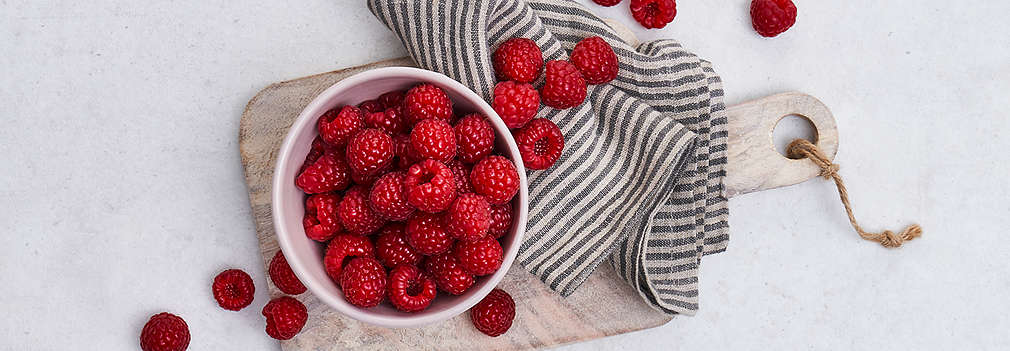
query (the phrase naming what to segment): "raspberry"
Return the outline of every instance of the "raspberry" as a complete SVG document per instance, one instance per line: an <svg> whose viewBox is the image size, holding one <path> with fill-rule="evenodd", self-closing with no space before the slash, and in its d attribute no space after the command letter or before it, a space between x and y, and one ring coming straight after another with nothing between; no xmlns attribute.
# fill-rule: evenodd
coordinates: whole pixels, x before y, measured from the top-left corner
<svg viewBox="0 0 1010 351"><path fill-rule="evenodd" d="M319 119L317 127L323 140L335 146L342 146L346 144L349 139L359 131L364 128L364 116L361 109L351 106L345 106L339 110L333 109L328 111Z"/></svg>
<svg viewBox="0 0 1010 351"><path fill-rule="evenodd" d="M433 279L427 276L418 268L414 265L406 264L401 264L392 269L389 274L389 282L388 293L390 301L397 309L406 312L415 312L423 310L427 308L436 296L436 284Z"/></svg>
<svg viewBox="0 0 1010 351"><path fill-rule="evenodd" d="M319 136L317 135L313 141L310 150L298 172L299 175L306 169L314 163L322 156L326 153L333 153L336 155L342 155L344 152L335 147L328 144Z"/></svg>
<svg viewBox="0 0 1010 351"><path fill-rule="evenodd" d="M403 103L406 93L405 91L401 90L387 92L379 96L377 100L380 102L385 109L388 109L396 107L400 107Z"/></svg>
<svg viewBox="0 0 1010 351"><path fill-rule="evenodd" d="M391 137L382 130L369 128L362 131L355 135L348 143L346 154L348 164L353 171L361 174L370 175L377 174L377 172L390 164L394 155L394 145Z"/></svg>
<svg viewBox="0 0 1010 351"><path fill-rule="evenodd" d="M187 349L190 341L190 334L188 326L182 318L170 313L164 312L152 316L144 326L140 336L140 346L143 351L182 351Z"/></svg>
<svg viewBox="0 0 1010 351"><path fill-rule="evenodd" d="M375 255L385 267L392 268L402 264L416 265L420 263L423 257L418 253L407 242L404 224L400 223L391 223L384 227L375 242Z"/></svg>
<svg viewBox="0 0 1010 351"><path fill-rule="evenodd" d="M395 151L397 166L400 170L405 170L409 169L411 165L420 161L422 159L414 151L410 144L410 136L407 134L401 134L394 137Z"/></svg>
<svg viewBox="0 0 1010 351"><path fill-rule="evenodd" d="M335 234L344 229L339 221L337 214L337 207L340 201L340 197L332 193L313 194L306 200L305 207L305 214L303 220L303 226L307 236L311 239L321 242L325 242L332 238Z"/></svg>
<svg viewBox="0 0 1010 351"><path fill-rule="evenodd" d="M383 111L383 106L378 100L372 99L374 100L368 100L361 103L356 106L362 110L365 114L379 112Z"/></svg>
<svg viewBox="0 0 1010 351"><path fill-rule="evenodd" d="M492 152L495 140L494 131L491 125L483 115L475 113L466 116L459 120L454 127L457 146L457 155L460 160L466 163L471 164L475 163Z"/></svg>
<svg viewBox="0 0 1010 351"><path fill-rule="evenodd" d="M490 204L495 205L503 204L510 201L519 189L519 178L518 173L513 163L504 157L493 155L485 158L475 165L471 173L471 180L476 193L484 196Z"/></svg>
<svg viewBox="0 0 1010 351"><path fill-rule="evenodd" d="M511 229L512 223L512 208L511 203L506 203L502 205L490 206L490 223L488 231L490 237L497 239L505 235Z"/></svg>
<svg viewBox="0 0 1010 351"><path fill-rule="evenodd" d="M401 107L392 107L382 111L367 113L364 118L365 125L370 128L376 128L381 129L391 135L395 135L403 132L406 128L403 111Z"/></svg>
<svg viewBox="0 0 1010 351"><path fill-rule="evenodd" d="M404 180L408 203L420 210L430 213L436 213L444 211L450 206L456 195L455 181L451 170L444 164L435 160L424 160L410 167Z"/></svg>
<svg viewBox="0 0 1010 351"><path fill-rule="evenodd" d="M212 285L212 291L215 299L222 308L233 311L238 311L252 303L254 297L255 287L251 278L246 272L236 269L229 269L218 274L215 278Z"/></svg>
<svg viewBox="0 0 1010 351"><path fill-rule="evenodd" d="M481 276L491 274L495 272L500 268L503 258L503 249L496 239L486 237L473 241L458 241L455 246L453 251L461 267L469 273L475 276Z"/></svg>
<svg viewBox="0 0 1010 351"><path fill-rule="evenodd" d="M440 214L423 213L418 213L407 222L406 231L406 239L408 244L415 249L417 253L424 255L433 255L443 253L449 250L452 246L453 240L446 230L444 222L444 216Z"/></svg>
<svg viewBox="0 0 1010 351"><path fill-rule="evenodd" d="M753 0L750 9L750 13L752 20L752 25L756 32L765 37L774 37L786 31L795 23L797 15L797 10L794 4L791 0Z"/></svg>
<svg viewBox="0 0 1010 351"><path fill-rule="evenodd" d="M353 305L365 308L373 307L381 303L386 294L386 272L382 265L376 259L369 257L359 257L351 260L343 270L340 276L340 286L343 291L346 300Z"/></svg>
<svg viewBox="0 0 1010 351"><path fill-rule="evenodd" d="M455 159L446 164L448 168L452 171L455 182L457 193L461 194L464 193L472 193L474 190L470 178L471 167L462 163L459 159Z"/></svg>
<svg viewBox="0 0 1010 351"><path fill-rule="evenodd" d="M633 18L644 27L649 29L658 28L662 28L672 21L676 15L676 4L674 0L631 0L630 6Z"/></svg>
<svg viewBox="0 0 1010 351"><path fill-rule="evenodd" d="M474 277L465 271L459 264L455 256L450 253L444 253L439 255L429 257L425 263L425 269L434 279L438 288L448 293L455 295L459 295L463 293L473 285L474 281Z"/></svg>
<svg viewBox="0 0 1010 351"><path fill-rule="evenodd" d="M375 251L372 243L368 238L344 234L334 237L330 242L327 248L323 261L326 272L335 282L339 282L341 272L343 268L349 260L355 257L375 257Z"/></svg>
<svg viewBox="0 0 1010 351"><path fill-rule="evenodd" d="M465 241L471 241L480 239L486 237L490 223L490 206L487 201L483 196L471 193L466 193L458 196L446 213L446 225L449 233L457 239Z"/></svg>
<svg viewBox="0 0 1010 351"><path fill-rule="evenodd" d="M322 193L337 190L344 190L350 183L350 167L337 155L330 153L326 153L320 157L316 161L297 176L295 183L303 191L309 194Z"/></svg>
<svg viewBox="0 0 1010 351"><path fill-rule="evenodd" d="M379 178L373 185L369 194L369 202L373 210L380 216L388 220L395 221L402 221L407 219L416 209L407 202L406 192L404 190L403 180L406 176L405 172L400 171L396 172L387 173Z"/></svg>
<svg viewBox="0 0 1010 351"><path fill-rule="evenodd" d="M422 121L416 124L410 134L411 146L420 158L428 158L446 162L452 159L456 154L457 149L455 132L450 124L445 121L437 119L431 119Z"/></svg>
<svg viewBox="0 0 1010 351"><path fill-rule="evenodd" d="M372 209L368 202L368 195L365 189L361 187L355 187L345 192L344 196L338 207L337 213L341 222L349 233L362 236L370 234L381 228L385 221Z"/></svg>
<svg viewBox="0 0 1010 351"><path fill-rule="evenodd" d="M540 94L535 90L531 84L525 83L519 83L511 81L497 83L493 91L492 107L508 128L516 128L520 127L535 116L538 110L540 103Z"/></svg>
<svg viewBox="0 0 1010 351"><path fill-rule="evenodd" d="M541 50L533 40L525 38L511 38L500 44L493 54L493 66L497 76L498 80L505 81L512 80L524 83L530 83L534 81L539 74L544 62Z"/></svg>
<svg viewBox="0 0 1010 351"><path fill-rule="evenodd" d="M306 287L300 281L289 266L282 251L278 250L270 261L268 272L272 282L281 291L286 294L296 295L306 292Z"/></svg>
<svg viewBox="0 0 1010 351"><path fill-rule="evenodd" d="M554 60L547 63L545 77L545 82L541 90L541 96L542 100L545 105L559 109L565 109L580 105L585 100L587 92L586 82L577 68L577 67L567 61Z"/></svg>
<svg viewBox="0 0 1010 351"><path fill-rule="evenodd" d="M617 57L609 43L597 36L593 36L582 40L577 43L572 51L569 61L575 65L582 74L588 84L601 84L609 82L617 77L619 66Z"/></svg>
<svg viewBox="0 0 1010 351"><path fill-rule="evenodd" d="M554 123L547 119L543 118L538 118L529 122L525 127L514 133L515 140L518 146L525 168L536 170L541 170L549 168L561 157L564 147L564 138L560 130Z"/></svg>
<svg viewBox="0 0 1010 351"><path fill-rule="evenodd" d="M452 117L452 103L445 91L435 85L429 84L421 84L409 90L404 97L404 105L408 119L409 125L413 125L420 121L431 118L449 121Z"/></svg>
<svg viewBox="0 0 1010 351"><path fill-rule="evenodd" d="M470 310L471 319L476 329L487 335L494 337L498 336L506 332L512 325L513 320L515 316L515 304L513 298L506 292L500 289L493 289L489 294Z"/></svg>
<svg viewBox="0 0 1010 351"><path fill-rule="evenodd" d="M614 6L621 2L623 0L592 0L597 4L605 7L609 7Z"/></svg>
<svg viewBox="0 0 1010 351"><path fill-rule="evenodd" d="M287 340L292 338L299 333L306 323L308 315L307 310L303 303L291 297L285 296L273 299L262 308L262 314L266 319L266 325L265 330L268 335L277 340Z"/></svg>

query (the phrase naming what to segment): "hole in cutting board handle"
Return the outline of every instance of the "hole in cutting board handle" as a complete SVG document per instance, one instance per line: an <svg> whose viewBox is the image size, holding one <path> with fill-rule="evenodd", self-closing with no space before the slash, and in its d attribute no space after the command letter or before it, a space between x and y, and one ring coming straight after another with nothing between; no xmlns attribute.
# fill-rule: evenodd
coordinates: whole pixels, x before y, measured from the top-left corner
<svg viewBox="0 0 1010 351"><path fill-rule="evenodd" d="M804 139L816 144L818 140L818 133L816 128L811 120L804 116L796 114L789 114L780 118L773 129L772 136L772 142L777 152L787 158L796 159L787 155L787 147L794 139Z"/></svg>

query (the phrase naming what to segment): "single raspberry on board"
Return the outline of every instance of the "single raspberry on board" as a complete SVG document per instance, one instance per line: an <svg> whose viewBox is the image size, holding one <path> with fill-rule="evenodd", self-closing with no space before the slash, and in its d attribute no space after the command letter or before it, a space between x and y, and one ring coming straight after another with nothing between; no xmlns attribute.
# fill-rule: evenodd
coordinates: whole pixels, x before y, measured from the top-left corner
<svg viewBox="0 0 1010 351"><path fill-rule="evenodd" d="M391 221L403 221L416 211L414 207L408 203L403 180L406 178L406 172L400 171L387 173L380 177L373 185L369 194L369 202L373 210L380 216Z"/></svg>
<svg viewBox="0 0 1010 351"><path fill-rule="evenodd" d="M255 287L251 277L244 271L237 269L229 269L218 274L215 278L212 285L212 291L215 299L222 308L233 311L238 311L252 303L255 291Z"/></svg>
<svg viewBox="0 0 1010 351"><path fill-rule="evenodd" d="M619 67L618 58L610 44L598 36L594 36L583 39L577 43L571 53L569 61L573 63L582 74L588 84L604 84L616 78L618 73Z"/></svg>
<svg viewBox="0 0 1010 351"><path fill-rule="evenodd" d="M515 303L512 297L506 292L500 289L494 289L481 301L471 309L471 319L476 329L487 335L494 337L498 336L504 333L511 327L515 314Z"/></svg>
<svg viewBox="0 0 1010 351"><path fill-rule="evenodd" d="M472 167L463 163L456 158L445 165L452 171L456 186L457 193L461 194L464 193L470 193L474 192L473 186L470 179L470 175Z"/></svg>
<svg viewBox="0 0 1010 351"><path fill-rule="evenodd" d="M492 107L509 128L518 128L522 126L536 115L540 105L541 97L531 84L527 83L520 83L512 81L506 81L496 84L492 94Z"/></svg>
<svg viewBox="0 0 1010 351"><path fill-rule="evenodd" d="M306 323L308 315L307 310L303 303L289 296L283 296L274 299L264 306L262 310L262 314L266 319L266 325L265 330L268 335L277 340L287 340L292 338L299 333Z"/></svg>
<svg viewBox="0 0 1010 351"><path fill-rule="evenodd" d="M268 272L271 280L277 288L286 294L296 295L306 292L306 287L300 281L289 266L282 251L278 250L270 261Z"/></svg>
<svg viewBox="0 0 1010 351"><path fill-rule="evenodd" d="M795 23L797 15L797 8L791 0L753 0L750 9L750 13L752 20L752 25L756 32L765 37L774 37L786 31Z"/></svg>
<svg viewBox="0 0 1010 351"><path fill-rule="evenodd" d="M385 222L371 207L368 201L368 196L367 189L363 187L357 186L346 191L342 200L338 206L337 213L343 226L349 233L362 236L371 234L380 229Z"/></svg>
<svg viewBox="0 0 1010 351"><path fill-rule="evenodd" d="M437 119L429 119L418 122L414 127L410 134L411 146L418 156L422 158L428 158L444 162L451 160L457 153L456 135L454 129L448 122Z"/></svg>
<svg viewBox="0 0 1010 351"><path fill-rule="evenodd" d="M337 215L337 209L340 199L339 195L332 193L322 193L320 194L315 194L306 199L305 208L305 214L303 220L303 226L307 236L311 239L321 242L325 242L329 240L338 232L344 230Z"/></svg>
<svg viewBox="0 0 1010 351"><path fill-rule="evenodd" d="M406 93L406 91L400 90L395 90L384 93L378 97L378 101L382 104L383 108L387 109L402 106Z"/></svg>
<svg viewBox="0 0 1010 351"><path fill-rule="evenodd" d="M676 4L674 0L631 0L630 6L633 18L644 27L650 29L659 28L663 28L675 18L676 14Z"/></svg>
<svg viewBox="0 0 1010 351"><path fill-rule="evenodd" d="M498 80L505 81L511 80L523 83L532 83L539 75L544 61L541 50L533 40L525 38L511 38L500 44L493 54L493 66L497 76Z"/></svg>
<svg viewBox="0 0 1010 351"><path fill-rule="evenodd" d="M508 232L512 225L512 207L510 202L500 205L491 206L490 211L490 223L488 231L489 237L496 238L500 238Z"/></svg>
<svg viewBox="0 0 1010 351"><path fill-rule="evenodd" d="M364 128L364 112L359 108L352 106L345 106L339 109L331 109L319 118L317 127L323 140L335 146L342 146L346 144L349 139L359 131Z"/></svg>
<svg viewBox="0 0 1010 351"><path fill-rule="evenodd" d="M343 190L349 185L351 180L350 167L344 162L340 156L330 153L326 153L320 157L311 165L298 175L295 181L296 185L303 191L309 194L321 193L338 190Z"/></svg>
<svg viewBox="0 0 1010 351"><path fill-rule="evenodd" d="M495 205L503 204L510 201L519 190L519 176L515 166L511 161L501 156L493 155L485 158L476 164L471 172L471 180L476 193L484 196L490 204Z"/></svg>
<svg viewBox="0 0 1010 351"><path fill-rule="evenodd" d="M459 195L447 211L446 221L448 232L457 239L465 241L473 241L486 237L490 223L490 206L486 199L480 195L472 193L465 193Z"/></svg>
<svg viewBox="0 0 1010 351"><path fill-rule="evenodd" d="M395 135L403 132L407 127L402 107L393 107L380 111L367 113L364 118L365 125L369 128L377 128L382 130L391 135Z"/></svg>
<svg viewBox="0 0 1010 351"><path fill-rule="evenodd" d="M444 215L419 212L409 219L406 226L406 239L408 244L415 249L416 252L425 255L433 255L443 253L449 251L453 243L453 239L448 233L445 227Z"/></svg>
<svg viewBox="0 0 1010 351"><path fill-rule="evenodd" d="M474 281L474 277L463 269L459 264L455 256L449 252L429 257L425 262L425 271L435 279L438 288L453 295L459 295L463 293L473 285Z"/></svg>
<svg viewBox="0 0 1010 351"><path fill-rule="evenodd" d="M526 126L514 133L515 140L519 149L525 168L536 170L541 170L549 168L561 157L564 147L564 138L560 130L554 123L547 119L543 118L538 118L529 122Z"/></svg>
<svg viewBox="0 0 1010 351"><path fill-rule="evenodd" d="M356 106L366 114L376 112L380 112L384 109L382 104L378 100L374 99L372 100L368 100L361 103Z"/></svg>
<svg viewBox="0 0 1010 351"><path fill-rule="evenodd" d="M408 125L413 125L420 121L427 119L439 119L445 121L450 121L452 117L452 103L445 91L434 85L425 83L418 85L408 91L404 98L404 105L408 119Z"/></svg>
<svg viewBox="0 0 1010 351"><path fill-rule="evenodd" d="M381 231L375 242L375 255L385 267L392 268L402 264L418 265L424 257L408 244L406 236L405 225L402 223L388 223Z"/></svg>
<svg viewBox="0 0 1010 351"><path fill-rule="evenodd" d="M580 105L585 100L587 93L587 86L584 78L575 65L567 61L554 60L547 63L545 83L541 89L541 99L545 105L559 109L565 109Z"/></svg>
<svg viewBox="0 0 1010 351"><path fill-rule="evenodd" d="M392 139L387 133L380 129L369 128L358 133L349 141L346 152L347 160L348 164L353 171L360 174L369 175L376 175L385 167L389 166L393 159L395 150Z"/></svg>
<svg viewBox="0 0 1010 351"><path fill-rule="evenodd" d="M453 251L461 267L469 273L475 276L481 276L491 274L497 271L501 266L503 259L503 249L496 239L486 237L473 241L458 241L455 246Z"/></svg>
<svg viewBox="0 0 1010 351"><path fill-rule="evenodd" d="M407 193L408 203L422 211L430 213L437 213L446 210L455 198L457 192L452 171L444 164L435 160L428 159L415 164L409 168L404 183Z"/></svg>
<svg viewBox="0 0 1010 351"><path fill-rule="evenodd" d="M389 282L388 293L391 304L398 309L405 312L416 312L426 309L434 299L437 293L435 281L414 265L408 264L400 264L391 270L388 277Z"/></svg>
<svg viewBox="0 0 1010 351"><path fill-rule="evenodd" d="M596 4L607 7L615 6L623 0L593 0Z"/></svg>
<svg viewBox="0 0 1010 351"><path fill-rule="evenodd" d="M344 294L346 300L353 305L365 308L373 307L381 303L387 293L386 288L386 271L379 261L374 258L368 257L359 257L351 260L344 268L341 274L339 284Z"/></svg>
<svg viewBox="0 0 1010 351"><path fill-rule="evenodd" d="M190 341L190 334L188 326L184 320L178 316L166 312L162 312L152 316L144 326L140 336L140 346L143 351L182 351L187 349Z"/></svg>
<svg viewBox="0 0 1010 351"><path fill-rule="evenodd" d="M375 257L375 250L371 241L365 237L344 234L334 237L329 243L323 260L324 266L328 276L336 282L339 282L341 271L350 259L357 257Z"/></svg>
<svg viewBox="0 0 1010 351"><path fill-rule="evenodd" d="M475 163L492 152L495 139L494 130L486 117L478 113L473 113L464 117L457 122L454 127L457 146L457 156L459 160L468 164Z"/></svg>

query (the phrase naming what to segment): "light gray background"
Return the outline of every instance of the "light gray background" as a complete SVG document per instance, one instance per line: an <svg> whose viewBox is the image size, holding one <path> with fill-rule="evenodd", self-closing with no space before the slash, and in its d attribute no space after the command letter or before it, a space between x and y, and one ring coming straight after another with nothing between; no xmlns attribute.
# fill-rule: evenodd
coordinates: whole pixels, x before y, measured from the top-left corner
<svg viewBox="0 0 1010 351"><path fill-rule="evenodd" d="M254 233L237 145L238 120L245 103L260 89L273 82L404 55L396 39L372 17L361 1L308 0L298 1L0 1L0 350L137 350L139 329L150 314L166 309L184 316L193 331L191 350L277 350L278 345L264 334L259 308L267 301L265 276ZM926 235L898 250L886 250L855 238L830 183L821 180L732 200L730 251L704 259L701 272L701 308L697 316L680 318L656 329L569 346L563 349L950 349L1009 348L1010 239L1006 152L1010 87L1010 3L1003 1L799 1L799 23L776 39L761 39L750 27L747 1L681 1L677 19L664 30L638 31L642 39L672 37L712 61L724 80L728 105L786 90L804 91L820 98L834 111L841 135L840 162L858 217L871 229L894 228L919 220ZM216 273L232 266L251 272L260 288L252 307L237 313L220 310L210 296L209 283ZM626 1L613 9L589 6L634 28Z"/></svg>

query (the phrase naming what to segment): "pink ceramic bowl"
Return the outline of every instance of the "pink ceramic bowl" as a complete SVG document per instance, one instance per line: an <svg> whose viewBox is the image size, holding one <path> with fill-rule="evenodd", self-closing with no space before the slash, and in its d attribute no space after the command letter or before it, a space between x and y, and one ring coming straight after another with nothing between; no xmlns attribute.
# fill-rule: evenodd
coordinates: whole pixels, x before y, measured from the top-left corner
<svg viewBox="0 0 1010 351"><path fill-rule="evenodd" d="M356 74L331 86L309 103L294 122L280 148L274 174L272 194L272 206L273 222L280 246L294 272L307 288L326 304L352 318L375 325L394 328L422 326L446 320L469 309L489 293L503 278L516 257L527 220L527 182L524 166L515 142L508 129L500 118L482 98L466 87L442 74L420 69L404 67L390 67L375 69ZM365 309L354 306L345 301L342 291L326 274L322 262L325 247L307 237L302 226L305 194L295 186L294 180L317 132L316 121L326 110L343 105L354 105L388 91L409 88L421 82L432 83L444 89L451 98L458 113L480 112L488 117L496 132L496 148L515 163L520 179L520 189L513 203L513 227L502 239L505 256L501 269L492 275L478 278L473 286L464 295L452 296L441 292L428 309L417 313L400 312L386 302L376 307Z"/></svg>

